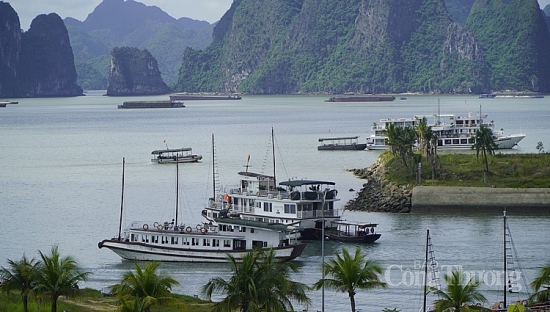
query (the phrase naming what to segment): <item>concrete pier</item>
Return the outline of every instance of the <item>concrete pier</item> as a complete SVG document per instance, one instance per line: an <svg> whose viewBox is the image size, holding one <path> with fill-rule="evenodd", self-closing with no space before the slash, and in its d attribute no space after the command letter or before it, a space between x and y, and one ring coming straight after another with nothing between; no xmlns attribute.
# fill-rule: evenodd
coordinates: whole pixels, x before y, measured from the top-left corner
<svg viewBox="0 0 550 312"><path fill-rule="evenodd" d="M412 198L411 213L447 210L469 210L483 208L483 211L500 211L504 208L517 211L522 210L538 210L550 212L550 188L502 188L480 187L456 187L434 186L418 186L413 188L412 193Z"/></svg>

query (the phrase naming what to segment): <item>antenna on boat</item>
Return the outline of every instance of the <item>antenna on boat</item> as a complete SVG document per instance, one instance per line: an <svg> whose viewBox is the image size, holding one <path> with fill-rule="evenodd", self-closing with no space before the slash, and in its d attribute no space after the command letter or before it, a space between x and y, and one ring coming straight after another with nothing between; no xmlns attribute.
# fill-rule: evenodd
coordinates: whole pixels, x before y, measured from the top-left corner
<svg viewBox="0 0 550 312"><path fill-rule="evenodd" d="M504 307L506 307L507 303L507 248L506 244L507 236L506 232L507 228L507 223L506 210L504 210L503 213L503 235L504 233L503 241L503 245L504 249L503 252L504 268L503 266L504 272L504 277L505 279L503 285L503 297Z"/></svg>
<svg viewBox="0 0 550 312"><path fill-rule="evenodd" d="M125 163L125 158L123 157L122 183L121 200L120 215L119 222L118 241L122 240L121 239L121 230L122 222L123 208L124 190L124 181Z"/></svg>
<svg viewBox="0 0 550 312"><path fill-rule="evenodd" d="M216 177L215 168L216 170L215 163L215 150L214 139L214 135L212 132L212 161L213 187L213 198L215 198L217 193L216 190Z"/></svg>
<svg viewBox="0 0 550 312"><path fill-rule="evenodd" d="M248 171L249 166L250 168L249 164L250 158L250 154L248 154L247 158L247 162L245 166L246 170L245 168L245 172L247 175Z"/></svg>
<svg viewBox="0 0 550 312"><path fill-rule="evenodd" d="M166 139L165 141L164 139L163 142L165 144L167 151L169 149L167 143Z"/></svg>

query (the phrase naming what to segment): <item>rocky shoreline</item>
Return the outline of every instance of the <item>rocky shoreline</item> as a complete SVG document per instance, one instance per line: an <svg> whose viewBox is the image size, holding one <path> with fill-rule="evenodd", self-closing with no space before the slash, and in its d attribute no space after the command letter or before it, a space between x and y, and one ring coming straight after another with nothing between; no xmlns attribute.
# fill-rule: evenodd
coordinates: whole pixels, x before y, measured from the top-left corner
<svg viewBox="0 0 550 312"><path fill-rule="evenodd" d="M349 210L361 211L380 212L409 213L411 209L411 202L413 185L409 184L404 186L400 186L388 181L385 177L387 170L382 162L379 158L374 164L367 168L361 169L354 169L350 170L353 174L362 179L368 180L363 184L363 188L359 192L356 198L350 201L346 204L344 209Z"/></svg>

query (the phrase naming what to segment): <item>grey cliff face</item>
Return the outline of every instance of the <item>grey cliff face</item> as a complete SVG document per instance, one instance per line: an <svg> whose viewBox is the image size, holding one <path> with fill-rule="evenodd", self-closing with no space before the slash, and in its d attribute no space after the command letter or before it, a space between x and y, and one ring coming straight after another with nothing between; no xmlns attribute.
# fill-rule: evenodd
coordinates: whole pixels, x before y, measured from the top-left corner
<svg viewBox="0 0 550 312"><path fill-rule="evenodd" d="M15 81L17 74L17 68L19 61L21 45L21 37L20 22L17 14L9 4L0 1L0 97L10 97L15 95Z"/></svg>

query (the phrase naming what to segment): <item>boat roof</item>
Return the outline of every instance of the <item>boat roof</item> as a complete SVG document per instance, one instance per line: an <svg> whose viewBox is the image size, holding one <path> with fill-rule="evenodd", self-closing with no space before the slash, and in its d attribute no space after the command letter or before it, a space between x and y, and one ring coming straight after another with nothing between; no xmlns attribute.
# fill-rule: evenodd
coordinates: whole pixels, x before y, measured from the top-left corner
<svg viewBox="0 0 550 312"><path fill-rule="evenodd" d="M173 152L190 151L192 151L192 148L186 147L184 148L171 149L155 150L150 153L153 154L159 154Z"/></svg>
<svg viewBox="0 0 550 312"><path fill-rule="evenodd" d="M238 174L243 176L257 178L269 178L273 179L273 176L271 176L263 174L251 172L238 172Z"/></svg>
<svg viewBox="0 0 550 312"><path fill-rule="evenodd" d="M214 221L217 223L237 225L242 226L246 226L258 228L268 229L278 231L285 231L289 230L289 226L281 223L271 223L259 221L241 219L239 218L214 218Z"/></svg>
<svg viewBox="0 0 550 312"><path fill-rule="evenodd" d="M328 181L314 180L307 180L301 179L303 180L293 180L285 181L278 183L281 185L287 186L294 187L305 185L316 185L320 184L331 185L335 185L335 182Z"/></svg>
<svg viewBox="0 0 550 312"><path fill-rule="evenodd" d="M357 139L360 137L358 136L353 136L351 137L342 137L326 138L319 138L318 141L321 142L327 140L336 140Z"/></svg>
<svg viewBox="0 0 550 312"><path fill-rule="evenodd" d="M356 222L347 221L345 220L341 220L339 221L335 221L331 222L332 224L339 225L348 225L362 227L375 227L379 224L372 223Z"/></svg>

